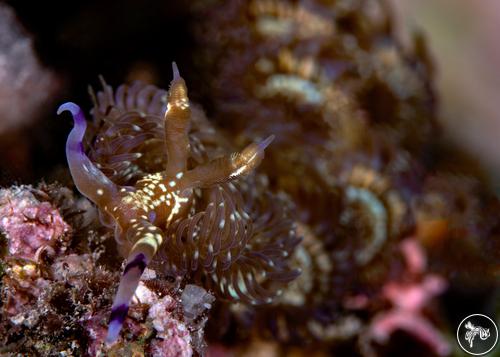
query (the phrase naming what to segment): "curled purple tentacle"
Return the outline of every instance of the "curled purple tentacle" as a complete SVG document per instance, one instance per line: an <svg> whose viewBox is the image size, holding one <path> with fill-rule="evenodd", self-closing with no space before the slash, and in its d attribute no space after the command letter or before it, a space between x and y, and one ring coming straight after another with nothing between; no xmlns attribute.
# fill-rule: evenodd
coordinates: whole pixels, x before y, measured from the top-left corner
<svg viewBox="0 0 500 357"><path fill-rule="evenodd" d="M64 111L68 111L72 114L74 122L74 127L70 134L68 138L66 149L67 149L67 156L69 153L68 151L76 151L79 153L83 153L83 148L82 141L86 130L87 124L83 112L80 107L76 104L72 102L68 102L63 104L58 108L57 113L59 115L63 113Z"/></svg>
<svg viewBox="0 0 500 357"><path fill-rule="evenodd" d="M63 111L68 111L72 114L74 122L74 127L69 134L66 145L66 154L70 170L73 180L79 191L101 208L117 196L119 189L112 181L97 168L84 152L82 143L85 133L87 125L83 112L79 106L72 102L68 102L60 106L57 112L59 116Z"/></svg>

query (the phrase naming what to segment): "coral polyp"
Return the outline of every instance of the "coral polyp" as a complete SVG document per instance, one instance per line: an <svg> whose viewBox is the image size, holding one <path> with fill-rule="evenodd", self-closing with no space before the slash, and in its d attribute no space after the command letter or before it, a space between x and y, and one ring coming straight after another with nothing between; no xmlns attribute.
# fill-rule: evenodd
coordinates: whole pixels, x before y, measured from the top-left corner
<svg viewBox="0 0 500 357"><path fill-rule="evenodd" d="M271 136L258 143L252 143L240 152L224 155L190 167L188 160L191 146L189 136L192 115L186 86L174 62L173 67L174 77L168 92L163 124L164 140L164 169L158 172L148 173L129 185L120 185L114 182L85 154L82 143L86 129L86 122L82 110L74 103L63 104L57 112L70 111L76 124L68 138L66 151L71 174L79 191L97 205L104 224L114 227L116 241L127 254L126 264L112 308L107 338L107 343L112 343L117 339L127 314L130 302L144 270L159 250L163 250L164 264L176 273L200 275L228 299L243 300L254 304L270 302L276 293L275 282L287 283L299 274L287 265L287 258L298 242L291 221L287 220L285 212L277 209L275 215L259 211L258 203L253 203L252 189L247 187L249 200L243 200L237 185L230 182L251 173L260 163L264 156L264 151L275 137ZM130 138L134 144L127 146L125 139L118 145L115 140L111 145L117 156L123 159L124 155L116 152L124 148L135 149L147 137L136 130L138 136ZM115 125L119 131L121 118L117 117ZM117 176L127 179L127 174L116 172ZM156 90L152 87L146 87L150 94ZM140 117L144 117L144 113L138 112ZM143 156L136 152L134 157Z"/></svg>

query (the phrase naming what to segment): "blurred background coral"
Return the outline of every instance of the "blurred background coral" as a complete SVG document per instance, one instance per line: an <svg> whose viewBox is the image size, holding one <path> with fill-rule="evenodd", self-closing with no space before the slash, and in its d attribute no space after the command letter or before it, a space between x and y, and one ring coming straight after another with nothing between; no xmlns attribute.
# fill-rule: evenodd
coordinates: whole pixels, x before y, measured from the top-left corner
<svg viewBox="0 0 500 357"><path fill-rule="evenodd" d="M158 68L148 60L155 56L166 59L166 54L188 47L188 43L169 42L171 48L159 48L157 44L160 33L151 34L151 29L176 29L186 14L168 2L163 6L151 0L142 7L149 10L142 15L136 14L134 21L122 25L101 23L103 18L109 19L109 14L126 13L134 5L126 1L119 7L112 4L102 8L96 3L90 2L84 6L78 2L55 8L42 18L32 18L45 6L17 0L9 5L1 5L0 66L0 106L2 113L0 117L0 147L2 154L0 158L0 182L5 183L15 180L27 181L42 176L31 158L59 161L50 157L55 153L49 138L33 134L41 129L40 118L45 118L65 91L75 86L74 80L64 83L69 70L78 67L77 81L84 77L87 83L98 73L105 73L110 77L134 79L140 78L158 83ZM500 47L496 38L500 30L500 3L495 0L470 1L464 0L389 0L394 13L397 32L403 43L409 44L412 34L416 31L423 33L434 62L440 118L449 136L476 156L496 175L500 174L500 158L497 137L500 127L499 101L500 85L500 74L496 66L500 61ZM102 16L94 17L91 28L74 16L79 9L88 12L102 11ZM134 44L128 50L124 43L109 45L117 30L126 33L127 42ZM79 58L84 49L100 52L99 58ZM133 64L112 62L119 57L136 57ZM82 26L87 30L86 41L75 41ZM64 73L55 74L48 69L52 67L62 67ZM161 25L166 15L174 21ZM21 143L19 139L27 136L31 139ZM53 126L54 122L44 122L44 126ZM63 37L58 33L63 29L67 29ZM28 83L31 96L27 99ZM141 21L149 15L149 22ZM139 48L142 54L142 60L137 52ZM123 48L117 53L116 47ZM57 58L51 58L57 52Z"/></svg>
<svg viewBox="0 0 500 357"><path fill-rule="evenodd" d="M391 0L396 16L397 29L402 40L408 42L411 33L417 30L423 32L428 42L428 47L434 58L436 67L435 82L439 99L440 119L449 135L461 145L469 150L492 170L496 177L500 174L500 146L498 142L498 136L500 132L500 43L497 38L500 31L500 2L493 0L472 1L464 0L421 0L417 1L407 0ZM497 190L500 184L493 182Z"/></svg>

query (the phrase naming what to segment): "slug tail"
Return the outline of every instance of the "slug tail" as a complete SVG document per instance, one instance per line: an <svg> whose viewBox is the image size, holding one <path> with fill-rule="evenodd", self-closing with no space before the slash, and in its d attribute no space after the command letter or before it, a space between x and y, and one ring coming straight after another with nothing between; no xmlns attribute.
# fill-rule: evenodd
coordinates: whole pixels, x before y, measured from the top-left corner
<svg viewBox="0 0 500 357"><path fill-rule="evenodd" d="M140 237L131 249L118 289L117 293L113 302L106 340L107 345L114 343L118 337L128 312L130 302L140 281L142 274L163 241L162 233L160 229L152 225L149 222L145 221L133 225L130 229L129 235L135 235Z"/></svg>

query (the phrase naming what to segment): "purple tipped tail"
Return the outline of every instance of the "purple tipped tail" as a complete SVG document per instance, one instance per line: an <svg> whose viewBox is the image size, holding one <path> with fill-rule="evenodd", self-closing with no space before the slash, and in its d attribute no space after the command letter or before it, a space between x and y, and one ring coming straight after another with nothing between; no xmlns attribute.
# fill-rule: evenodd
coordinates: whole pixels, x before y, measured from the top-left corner
<svg viewBox="0 0 500 357"><path fill-rule="evenodd" d="M128 304L123 304L113 308L111 313L106 340L106 344L110 345L117 340L125 319L127 315L129 307Z"/></svg>
<svg viewBox="0 0 500 357"><path fill-rule="evenodd" d="M143 253L135 254L133 252L126 265L114 300L110 317L106 342L108 345L115 342L119 335L128 312L130 302L137 287L142 274L147 265L148 260Z"/></svg>

